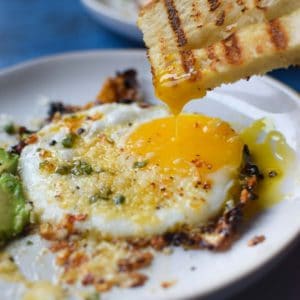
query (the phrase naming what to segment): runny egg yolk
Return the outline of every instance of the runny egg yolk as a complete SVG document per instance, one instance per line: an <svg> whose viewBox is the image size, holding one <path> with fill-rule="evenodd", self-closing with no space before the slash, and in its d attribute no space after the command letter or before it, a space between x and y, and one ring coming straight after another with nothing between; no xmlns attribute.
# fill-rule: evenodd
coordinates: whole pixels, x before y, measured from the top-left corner
<svg viewBox="0 0 300 300"><path fill-rule="evenodd" d="M127 141L127 147L130 152L147 161L147 167L155 165L170 173L180 174L184 175L195 169L202 175L212 173L226 166L238 169L242 161L242 156L243 142L237 133L231 128L229 124L218 119L202 115L182 114L176 116L171 116L160 119L156 119L141 125L132 132Z"/></svg>

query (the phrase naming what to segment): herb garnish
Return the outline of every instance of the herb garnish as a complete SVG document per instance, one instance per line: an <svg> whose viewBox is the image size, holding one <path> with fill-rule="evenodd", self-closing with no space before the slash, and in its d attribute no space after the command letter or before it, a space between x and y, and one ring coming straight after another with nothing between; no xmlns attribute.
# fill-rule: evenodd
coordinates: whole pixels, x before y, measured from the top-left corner
<svg viewBox="0 0 300 300"><path fill-rule="evenodd" d="M99 201L101 200L105 200L105 201L109 200L110 196L112 192L110 188L106 187L102 187L100 190L89 198L90 203L94 203Z"/></svg>
<svg viewBox="0 0 300 300"><path fill-rule="evenodd" d="M72 174L76 176L86 175L90 175L93 171L92 167L87 163L83 161L78 160L73 162L73 165L71 169L71 174Z"/></svg>
<svg viewBox="0 0 300 300"><path fill-rule="evenodd" d="M4 129L4 130L7 134L12 135L16 133L15 127L13 123L8 123L10 124L6 124L3 129Z"/></svg>
<svg viewBox="0 0 300 300"><path fill-rule="evenodd" d="M135 168L141 168L145 167L148 163L148 161L136 161L135 163L134 161L133 168L137 169Z"/></svg>
<svg viewBox="0 0 300 300"><path fill-rule="evenodd" d="M64 166L58 166L55 171L55 173L62 175L66 175L70 174L71 168L71 167L67 165L62 165Z"/></svg>
<svg viewBox="0 0 300 300"><path fill-rule="evenodd" d="M67 134L65 138L62 141L62 143L63 147L68 148L72 148L74 145L77 135L73 134L75 133L69 133L71 134Z"/></svg>
<svg viewBox="0 0 300 300"><path fill-rule="evenodd" d="M113 199L113 200L116 205L120 205L124 204L126 199L124 195L120 194L118 194L114 196Z"/></svg>

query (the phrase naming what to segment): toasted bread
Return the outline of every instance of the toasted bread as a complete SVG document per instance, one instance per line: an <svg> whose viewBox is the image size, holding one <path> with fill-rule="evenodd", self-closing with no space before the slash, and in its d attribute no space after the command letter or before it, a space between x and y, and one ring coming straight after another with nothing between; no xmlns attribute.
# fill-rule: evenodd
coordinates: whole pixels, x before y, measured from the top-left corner
<svg viewBox="0 0 300 300"><path fill-rule="evenodd" d="M144 39L148 49L157 96L170 104L177 100L178 107L182 106L187 100L203 96L207 90L213 89L223 83L233 82L241 78L250 76L254 74L261 74L274 68L283 67L300 62L300 0L276 0L272 1L254 0L200 0L196 1L188 0L154 0L143 9L140 15L138 23L144 34Z"/></svg>
<svg viewBox="0 0 300 300"><path fill-rule="evenodd" d="M148 48L157 48L171 51L173 46L187 49L195 49L204 47L222 39L226 38L238 30L251 24L259 23L274 19L290 13L300 8L300 0L193 0L153 0L141 10L138 24L144 34L145 41Z"/></svg>

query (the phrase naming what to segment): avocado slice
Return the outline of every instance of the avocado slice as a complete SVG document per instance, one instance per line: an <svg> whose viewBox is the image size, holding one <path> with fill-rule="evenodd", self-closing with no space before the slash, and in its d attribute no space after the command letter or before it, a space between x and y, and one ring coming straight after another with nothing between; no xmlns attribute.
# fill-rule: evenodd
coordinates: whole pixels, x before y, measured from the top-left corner
<svg viewBox="0 0 300 300"><path fill-rule="evenodd" d="M23 192L21 183L18 177L8 173L4 173L0 175L0 245L3 245L8 240L16 236L23 231L24 227L29 221L29 210L26 204L25 198Z"/></svg>
<svg viewBox="0 0 300 300"><path fill-rule="evenodd" d="M16 174L17 171L18 161L19 158L18 155L8 153L8 152L1 148L0 149L0 174L2 174L4 172L15 174Z"/></svg>

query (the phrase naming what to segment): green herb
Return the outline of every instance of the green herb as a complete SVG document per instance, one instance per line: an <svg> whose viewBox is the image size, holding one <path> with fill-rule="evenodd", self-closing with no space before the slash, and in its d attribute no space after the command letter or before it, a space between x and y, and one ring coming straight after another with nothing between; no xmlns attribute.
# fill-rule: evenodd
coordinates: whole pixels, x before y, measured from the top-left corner
<svg viewBox="0 0 300 300"><path fill-rule="evenodd" d="M49 161L45 160L45 161L39 163L39 168L40 170L44 169L49 165Z"/></svg>
<svg viewBox="0 0 300 300"><path fill-rule="evenodd" d="M105 200L105 201L109 199L105 197L101 197L103 196L99 193L97 193L93 195L89 198L89 200L91 204L94 203L95 203L101 200Z"/></svg>
<svg viewBox="0 0 300 300"><path fill-rule="evenodd" d="M1 148L0 149L0 175L5 172L13 174L16 174L17 172L18 162L19 158L16 154L12 154L6 151L5 149Z"/></svg>
<svg viewBox="0 0 300 300"><path fill-rule="evenodd" d="M99 167L93 171L97 172L95 173L99 173L98 174L107 172L107 170L105 168Z"/></svg>
<svg viewBox="0 0 300 300"><path fill-rule="evenodd" d="M133 168L141 168L145 167L148 163L148 161L136 161L135 163L134 161Z"/></svg>
<svg viewBox="0 0 300 300"><path fill-rule="evenodd" d="M91 166L87 163L83 161L77 160L76 162L75 160L71 169L71 173L76 176L89 175L93 172L93 170Z"/></svg>
<svg viewBox="0 0 300 300"><path fill-rule="evenodd" d="M77 176L90 175L93 171L92 167L87 163L83 161L77 160L72 163L73 164L67 165L63 165L59 166L55 169L55 173L62 175L66 175L71 174L75 176Z"/></svg>
<svg viewBox="0 0 300 300"><path fill-rule="evenodd" d="M109 136L106 136L106 139L108 143L113 144L116 142Z"/></svg>
<svg viewBox="0 0 300 300"><path fill-rule="evenodd" d="M118 194L114 196L113 200L116 205L119 205L124 204L126 199L124 195L120 194Z"/></svg>
<svg viewBox="0 0 300 300"><path fill-rule="evenodd" d="M26 245L30 246L34 244L33 243L31 240L27 240Z"/></svg>
<svg viewBox="0 0 300 300"><path fill-rule="evenodd" d="M62 141L62 143L63 147L68 148L72 148L74 145L75 141L77 137L78 136L72 133L68 134L67 134L65 138Z"/></svg>
<svg viewBox="0 0 300 300"><path fill-rule="evenodd" d="M67 165L62 165L64 166L58 166L55 171L55 173L62 175L66 175L70 174L71 168L71 167Z"/></svg>
<svg viewBox="0 0 300 300"><path fill-rule="evenodd" d="M89 198L90 202L90 203L94 203L98 201L105 200L105 201L109 200L110 196L112 192L110 188L108 187L102 187L99 191Z"/></svg>
<svg viewBox="0 0 300 300"><path fill-rule="evenodd" d="M3 129L4 129L4 130L7 134L12 135L16 133L15 127L13 123L8 123L10 124L6 124Z"/></svg>
<svg viewBox="0 0 300 300"><path fill-rule="evenodd" d="M96 292L92 293L86 296L85 299L86 300L100 300L100 294Z"/></svg>
<svg viewBox="0 0 300 300"><path fill-rule="evenodd" d="M91 204L94 203L98 202L100 199L101 201L101 199L97 193L89 197L89 201Z"/></svg>

